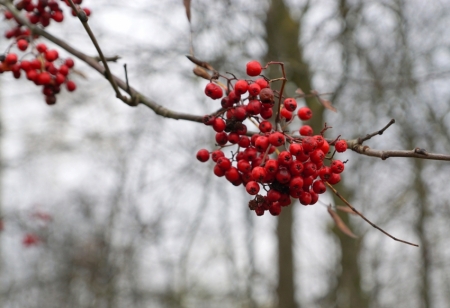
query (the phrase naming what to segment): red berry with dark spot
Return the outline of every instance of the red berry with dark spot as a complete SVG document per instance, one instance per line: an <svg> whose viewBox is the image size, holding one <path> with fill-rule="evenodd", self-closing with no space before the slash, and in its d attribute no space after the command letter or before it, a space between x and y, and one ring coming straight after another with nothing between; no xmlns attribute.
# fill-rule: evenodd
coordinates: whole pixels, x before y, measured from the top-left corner
<svg viewBox="0 0 450 308"><path fill-rule="evenodd" d="M342 161L338 160L333 160L330 167L331 167L331 171L334 173L338 173L338 174L343 172L344 170L344 163Z"/></svg>
<svg viewBox="0 0 450 308"><path fill-rule="evenodd" d="M312 136L313 134L313 128L312 130L311 126L307 125L303 125L299 130L300 135L305 136Z"/></svg>
<svg viewBox="0 0 450 308"><path fill-rule="evenodd" d="M250 96L255 96L259 95L259 94L261 90L261 89L260 85L256 83L253 83L248 86L248 91Z"/></svg>
<svg viewBox="0 0 450 308"><path fill-rule="evenodd" d="M17 46L19 50L24 51L28 48L28 41L25 40L25 39L21 39L17 41Z"/></svg>
<svg viewBox="0 0 450 308"><path fill-rule="evenodd" d="M225 132L217 132L215 138L216 142L220 145L225 145L228 141L228 134Z"/></svg>
<svg viewBox="0 0 450 308"><path fill-rule="evenodd" d="M288 98L284 100L284 106L288 111L293 112L297 107L297 103L295 99L293 98Z"/></svg>
<svg viewBox="0 0 450 308"><path fill-rule="evenodd" d="M249 181L246 185L246 191L251 195L255 195L259 193L260 187L258 183L254 181Z"/></svg>
<svg viewBox="0 0 450 308"><path fill-rule="evenodd" d="M205 94L209 97L215 100L220 98L223 96L223 92L222 88L218 85L214 83L208 83L206 87L205 88Z"/></svg>
<svg viewBox="0 0 450 308"><path fill-rule="evenodd" d="M328 183L332 185L334 185L340 182L341 179L340 174L335 173L331 173L331 175L328 180Z"/></svg>
<svg viewBox="0 0 450 308"><path fill-rule="evenodd" d="M269 141L273 146L278 147L284 144L285 142L285 138L283 134L279 132L273 132L269 137Z"/></svg>
<svg viewBox="0 0 450 308"><path fill-rule="evenodd" d="M319 180L318 180L314 182L312 186L314 192L318 194L322 194L326 192L326 186L323 181Z"/></svg>
<svg viewBox="0 0 450 308"><path fill-rule="evenodd" d="M347 144L345 140L340 140L335 143L335 147L336 151L341 153L346 151L347 149Z"/></svg>
<svg viewBox="0 0 450 308"><path fill-rule="evenodd" d="M237 93L235 94L241 95L247 92L249 86L247 81L245 80L239 80L235 83L234 90Z"/></svg>
<svg viewBox="0 0 450 308"><path fill-rule="evenodd" d="M308 192L303 191L300 193L299 200L302 205L309 205L311 203L312 199L311 194Z"/></svg>

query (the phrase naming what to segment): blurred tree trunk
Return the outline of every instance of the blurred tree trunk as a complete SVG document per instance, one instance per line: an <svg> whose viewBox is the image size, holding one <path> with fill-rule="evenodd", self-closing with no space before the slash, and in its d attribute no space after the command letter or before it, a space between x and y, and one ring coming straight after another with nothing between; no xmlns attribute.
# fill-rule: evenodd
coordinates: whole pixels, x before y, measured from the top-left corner
<svg viewBox="0 0 450 308"><path fill-rule="evenodd" d="M307 94L312 88L311 82L312 76L308 64L304 61L302 47L299 43L301 34L301 25L299 21L294 20L289 13L289 9L282 0L273 0L267 14L266 27L266 39L268 50L266 57L266 61L281 61L288 65L286 71L288 80L294 83ZM336 234L339 238L340 247L342 256L337 284L326 297L327 304L349 307L363 308L368 306L367 298L360 287L360 273L358 265L359 242L352 239L337 231ZM295 300L295 265L293 259L293 244L292 240L293 220L293 206L285 207L278 220L277 232L278 248L278 271L279 271L277 292L278 302L278 307L295 307L299 305ZM323 106L314 99L310 99L306 102L315 114L310 124L316 134L323 128ZM338 185L339 191L345 196L349 195L342 185ZM348 215L343 215L343 220L349 225Z"/></svg>

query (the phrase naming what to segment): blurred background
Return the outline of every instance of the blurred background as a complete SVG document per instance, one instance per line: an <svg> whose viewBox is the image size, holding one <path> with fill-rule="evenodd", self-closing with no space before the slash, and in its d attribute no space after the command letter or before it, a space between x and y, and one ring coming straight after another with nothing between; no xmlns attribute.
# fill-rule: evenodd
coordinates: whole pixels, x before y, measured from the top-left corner
<svg viewBox="0 0 450 308"><path fill-rule="evenodd" d="M74 66L82 73L75 77L78 87L74 93L61 92L56 106L47 106L39 89L23 77L16 81L9 73L0 76L1 133L0 138L0 207L3 226L0 235L0 302L2 307L417 307L450 307L450 250L449 163L401 158L375 159L348 151L339 157L348 162L338 191L375 223L397 237L420 244L418 248L395 242L357 217L338 213L359 238L351 239L336 229L326 209L327 204L343 205L330 194L323 195L317 205L305 207L298 203L283 210L280 217L254 215L247 207L249 197L243 189L213 175L211 162L202 165L194 158L198 148L214 149L214 132L200 124L161 118L142 105L132 109L118 100L106 80L78 60ZM356 138L378 130L395 117L396 124L366 144L375 149L412 149L419 146L430 152L450 154L449 84L450 80L450 1L392 0L340 0L291 1L193 0L191 5L194 55L213 64L217 70L243 76L248 60L283 61L287 68L287 95L293 95L296 88L334 94L326 96L339 110L334 114L313 101L298 101L313 108L316 132L326 123L334 128L326 132L328 137ZM93 11L90 24L106 56L120 55L122 60L110 66L115 74L124 77L123 64L127 63L131 85L168 109L202 115L216 110L219 106L202 93L207 82L191 74L193 66L187 59L190 30L182 0L150 1L86 0L82 3ZM81 24L67 12L64 24L50 26L47 30L92 56L97 55ZM0 50L6 50L10 41L1 38ZM0 23L2 33L11 26L5 21ZM62 57L70 56L58 48Z"/></svg>

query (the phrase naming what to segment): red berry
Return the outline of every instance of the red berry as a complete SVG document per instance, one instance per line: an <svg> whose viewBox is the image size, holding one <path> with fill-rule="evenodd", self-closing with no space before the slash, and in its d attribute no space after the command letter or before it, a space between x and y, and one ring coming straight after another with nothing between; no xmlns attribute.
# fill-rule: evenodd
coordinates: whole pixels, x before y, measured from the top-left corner
<svg viewBox="0 0 450 308"><path fill-rule="evenodd" d="M235 83L234 90L237 93L235 94L241 95L247 92L249 86L247 81L245 80L239 80Z"/></svg>
<svg viewBox="0 0 450 308"><path fill-rule="evenodd" d="M297 191L301 190L304 184L304 182L303 178L299 176L296 176L292 178L289 183L289 187L291 190L295 190Z"/></svg>
<svg viewBox="0 0 450 308"><path fill-rule="evenodd" d="M326 189L326 186L323 181L319 180L318 180L314 182L312 186L314 192L318 194L321 194L325 193Z"/></svg>
<svg viewBox="0 0 450 308"><path fill-rule="evenodd" d="M312 136L313 134L313 128L312 130L311 126L307 125L303 125L299 130L300 135L305 136Z"/></svg>
<svg viewBox="0 0 450 308"><path fill-rule="evenodd" d="M48 50L46 51L45 52L45 59L50 62L54 61L54 60L58 59L58 55L59 56L57 51L55 50Z"/></svg>
<svg viewBox="0 0 450 308"><path fill-rule="evenodd" d="M340 174L334 173L333 172L328 180L328 183L332 185L334 185L340 182L341 179Z"/></svg>
<svg viewBox="0 0 450 308"><path fill-rule="evenodd" d="M197 159L201 162L205 162L209 160L209 151L205 149L200 149L197 153L196 158L197 156Z"/></svg>
<svg viewBox="0 0 450 308"><path fill-rule="evenodd" d="M234 184L238 184L234 186L237 186L241 184L242 183L238 183L239 179L240 179L240 175L238 171L235 167L231 167L225 172L225 176L227 180Z"/></svg>
<svg viewBox="0 0 450 308"><path fill-rule="evenodd" d="M331 167L331 171L334 173L342 173L344 170L344 163L342 161L338 160L333 160L330 167Z"/></svg>
<svg viewBox="0 0 450 308"><path fill-rule="evenodd" d="M254 181L251 181L246 184L246 191L251 195L255 195L259 193L260 187L258 183Z"/></svg>
<svg viewBox="0 0 450 308"><path fill-rule="evenodd" d="M261 64L257 61L251 61L247 63L246 68L247 75L252 76L257 76L261 74L262 68Z"/></svg>
<svg viewBox="0 0 450 308"><path fill-rule="evenodd" d="M67 76L69 73L69 68L68 66L63 64L64 65L61 65L58 71L60 73L64 75L65 76Z"/></svg>
<svg viewBox="0 0 450 308"><path fill-rule="evenodd" d="M303 191L300 193L299 200L302 205L309 205L311 203L312 199L311 194L308 192Z"/></svg>
<svg viewBox="0 0 450 308"><path fill-rule="evenodd" d="M261 89L260 85L256 83L253 83L248 86L248 91L250 96L255 96L259 95L259 94L261 90Z"/></svg>
<svg viewBox="0 0 450 308"><path fill-rule="evenodd" d="M211 153L212 160L215 162L217 162L220 157L224 157L226 155L220 150L216 150Z"/></svg>
<svg viewBox="0 0 450 308"><path fill-rule="evenodd" d="M263 119L267 119L266 120L271 118L273 114L273 111L271 107L267 108L266 109L264 105L263 105L261 110L260 115Z"/></svg>
<svg viewBox="0 0 450 308"><path fill-rule="evenodd" d="M4 13L5 19L6 19L8 20L13 18L14 17L12 13L10 11L6 10Z"/></svg>
<svg viewBox="0 0 450 308"><path fill-rule="evenodd" d="M260 78L256 80L255 83L257 83L260 87L260 89L263 89L268 87L269 85L269 84L264 78Z"/></svg>
<svg viewBox="0 0 450 308"><path fill-rule="evenodd" d="M212 124L213 129L217 132L221 132L225 130L226 125L225 121L221 118L216 118L213 125Z"/></svg>
<svg viewBox="0 0 450 308"><path fill-rule="evenodd" d="M228 140L231 144L235 144L239 142L240 138L239 134L235 132L230 132L228 136Z"/></svg>
<svg viewBox="0 0 450 308"><path fill-rule="evenodd" d="M69 92L73 92L76 88L76 86L75 82L74 82L70 80L68 82L67 80L66 87Z"/></svg>
<svg viewBox="0 0 450 308"><path fill-rule="evenodd" d="M45 72L40 73L37 78L37 83L40 85L46 85L50 84L51 80L51 77L49 73L44 71Z"/></svg>
<svg viewBox="0 0 450 308"><path fill-rule="evenodd" d="M290 182L291 176L290 172L285 168L279 168L275 176L277 181L282 184L286 184Z"/></svg>
<svg viewBox="0 0 450 308"><path fill-rule="evenodd" d="M268 121L262 121L259 125L259 127L260 131L264 133L269 132L272 130L272 124Z"/></svg>
<svg viewBox="0 0 450 308"><path fill-rule="evenodd" d="M303 164L298 160L295 160L294 162L293 160L289 166L289 170L292 175L297 176L301 174L304 168Z"/></svg>
<svg viewBox="0 0 450 308"><path fill-rule="evenodd" d="M270 106L273 105L274 99L274 93L272 89L268 88L262 88L260 93L259 96L262 103Z"/></svg>
<svg viewBox="0 0 450 308"><path fill-rule="evenodd" d="M228 136L226 132L217 132L215 138L216 142L220 145L225 145L228 141Z"/></svg>
<svg viewBox="0 0 450 308"><path fill-rule="evenodd" d="M25 39L21 39L17 41L17 45L18 49L22 50L20 51L25 51L28 47L28 41L25 40Z"/></svg>
<svg viewBox="0 0 450 308"><path fill-rule="evenodd" d="M64 16L62 12L63 11L54 11L52 15L51 14L51 18L57 22L62 22L64 18Z"/></svg>
<svg viewBox="0 0 450 308"><path fill-rule="evenodd" d="M297 113L299 118L304 121L311 119L312 115L313 115L311 109L307 107L303 107L299 109Z"/></svg>
<svg viewBox="0 0 450 308"><path fill-rule="evenodd" d="M285 142L285 138L283 134L279 132L273 132L269 137L269 141L273 146L278 147L284 144Z"/></svg>
<svg viewBox="0 0 450 308"><path fill-rule="evenodd" d="M220 157L217 161L216 165L223 170L226 171L231 168L232 165L230 160L228 158L224 157Z"/></svg>
<svg viewBox="0 0 450 308"><path fill-rule="evenodd" d="M253 168L252 172L251 172L253 180L258 182L262 182L264 178L265 178L267 173L265 169L262 167L258 166L258 167Z"/></svg>
<svg viewBox="0 0 450 308"><path fill-rule="evenodd" d="M301 144L295 143L291 143L289 147L289 151L292 155L296 156L303 152L303 148L302 148Z"/></svg>
<svg viewBox="0 0 450 308"><path fill-rule="evenodd" d="M329 150L329 144L325 139L323 145L321 148L321 149L323 152L323 153L327 154Z"/></svg>
<svg viewBox="0 0 450 308"><path fill-rule="evenodd" d="M269 159L265 164L264 169L270 174L275 174L277 172L279 165L277 160L273 159Z"/></svg>
<svg viewBox="0 0 450 308"><path fill-rule="evenodd" d="M10 54L6 55L5 59L5 63L11 66L12 65L16 64L18 60L18 58L16 54L14 53L8 53Z"/></svg>
<svg viewBox="0 0 450 308"><path fill-rule="evenodd" d="M70 68L72 68L74 65L74 63L73 59L69 58L68 57L65 61L65 65Z"/></svg>
<svg viewBox="0 0 450 308"><path fill-rule="evenodd" d="M37 244L39 241L39 237L37 235L29 233L25 235L22 241L23 245L27 247Z"/></svg>
<svg viewBox="0 0 450 308"><path fill-rule="evenodd" d="M42 53L46 52L47 48L46 44L42 43L41 43L37 45L36 48L38 52Z"/></svg>
<svg viewBox="0 0 450 308"><path fill-rule="evenodd" d="M218 85L214 83L208 83L205 89L205 94L209 97L215 100L220 98L223 96L223 92L222 88Z"/></svg>
<svg viewBox="0 0 450 308"><path fill-rule="evenodd" d="M292 112L291 112L285 108L283 107L280 112L280 117L285 119L286 121L290 121L292 118L293 117Z"/></svg>
<svg viewBox="0 0 450 308"><path fill-rule="evenodd" d="M279 164L285 166L289 166L290 164L293 160L291 153L287 151L282 151L279 155L277 160Z"/></svg>
<svg viewBox="0 0 450 308"><path fill-rule="evenodd" d="M329 181L330 177L331 179L332 172L330 167L326 166L323 166L318 172L319 177L324 181Z"/></svg>
<svg viewBox="0 0 450 308"><path fill-rule="evenodd" d="M341 153L346 151L347 149L347 144L345 140L340 140L335 143L335 147L336 151Z"/></svg>
<svg viewBox="0 0 450 308"><path fill-rule="evenodd" d="M279 200L281 196L280 192L277 191L273 189L270 189L267 193L267 199L272 202L275 202Z"/></svg>
<svg viewBox="0 0 450 308"><path fill-rule="evenodd" d="M272 203L269 207L269 212L274 216L278 216L281 212L281 204L280 206L279 202L276 202Z"/></svg>
<svg viewBox="0 0 450 308"><path fill-rule="evenodd" d="M308 152L307 153L314 151L317 147L317 143L314 138L310 137L305 137L302 141L302 145L304 152Z"/></svg>
<svg viewBox="0 0 450 308"><path fill-rule="evenodd" d="M261 104L259 100L250 100L248 104L247 106L246 104L246 110L247 114L252 115L257 115L260 113L261 109Z"/></svg>
<svg viewBox="0 0 450 308"><path fill-rule="evenodd" d="M293 98L288 98L284 100L284 106L288 111L293 112L297 107L297 103L295 99Z"/></svg>
<svg viewBox="0 0 450 308"><path fill-rule="evenodd" d="M214 174L219 177L223 177L225 174L225 170L221 169L220 167L216 165L213 170Z"/></svg>
<svg viewBox="0 0 450 308"><path fill-rule="evenodd" d="M255 144L256 149L260 152L265 152L265 151L269 146L269 139L267 137L263 136L260 136L256 139Z"/></svg>
<svg viewBox="0 0 450 308"><path fill-rule="evenodd" d="M238 145L242 148L247 148L250 144L250 139L246 136L241 136L238 142Z"/></svg>

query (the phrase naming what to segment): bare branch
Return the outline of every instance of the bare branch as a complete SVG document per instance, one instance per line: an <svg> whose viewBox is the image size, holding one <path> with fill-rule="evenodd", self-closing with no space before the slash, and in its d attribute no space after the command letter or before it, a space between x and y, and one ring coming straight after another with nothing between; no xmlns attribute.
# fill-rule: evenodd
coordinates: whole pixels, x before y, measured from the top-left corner
<svg viewBox="0 0 450 308"><path fill-rule="evenodd" d="M364 141L368 140L377 135L382 135L384 132L386 130L392 125L395 123L395 119L391 119L389 123L384 127L382 129L371 134L366 135L364 138L359 138L358 143L362 144Z"/></svg>
<svg viewBox="0 0 450 308"><path fill-rule="evenodd" d="M81 60L100 73L105 75L105 68L97 62L95 58L89 56L74 48L70 45L39 27L32 24L23 16L19 12L12 3L6 0L0 0L0 4L6 7L21 24L29 28L32 32L46 38L47 39ZM137 102L145 105L151 109L158 115L168 118L179 120L184 120L202 123L203 116L195 115L173 111L162 106L148 98L130 86L129 89L129 94L134 98L136 103L130 103L134 106ZM111 77L120 89L127 90L127 84L123 80L112 74ZM119 98L126 104L130 105L127 99Z"/></svg>
<svg viewBox="0 0 450 308"><path fill-rule="evenodd" d="M437 160L450 161L450 155L431 153L427 153L424 149L416 148L412 150L381 150L371 149L370 147L362 145L357 143L357 140L351 140L347 142L348 146L354 151L360 154L368 156L382 158L380 159L385 160L390 157L404 157L424 159L433 160Z"/></svg>
<svg viewBox="0 0 450 308"><path fill-rule="evenodd" d="M339 199L341 199L350 209L373 227L377 229L389 237L396 241L404 243L412 246L419 247L419 245L409 242L396 238L379 227L366 218L363 214L358 211L346 200L345 200L335 188L327 182L325 182L327 185Z"/></svg>

